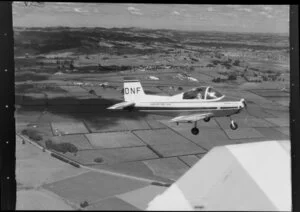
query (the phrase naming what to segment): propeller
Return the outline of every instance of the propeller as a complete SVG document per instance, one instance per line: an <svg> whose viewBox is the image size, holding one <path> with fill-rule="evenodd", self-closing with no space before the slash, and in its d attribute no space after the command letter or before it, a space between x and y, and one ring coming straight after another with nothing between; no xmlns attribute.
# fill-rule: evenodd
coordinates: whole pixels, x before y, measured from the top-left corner
<svg viewBox="0 0 300 212"><path fill-rule="evenodd" d="M245 109L247 110L247 104L244 98L242 98L241 101L243 104Z"/></svg>

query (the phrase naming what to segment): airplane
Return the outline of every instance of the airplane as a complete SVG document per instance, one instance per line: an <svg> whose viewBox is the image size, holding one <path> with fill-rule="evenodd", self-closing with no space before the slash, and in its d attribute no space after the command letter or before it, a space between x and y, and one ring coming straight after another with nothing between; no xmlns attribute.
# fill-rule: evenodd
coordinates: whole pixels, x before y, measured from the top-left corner
<svg viewBox="0 0 300 212"><path fill-rule="evenodd" d="M240 99L240 101L233 101L210 86L205 86L197 87L187 91L171 96L164 96L145 94L143 89L139 80L135 79L124 79L124 99L125 101L106 108L112 110L121 110L147 112L158 114L167 112L171 113L180 114L169 121L171 122L182 123L194 123L194 127L190 130L193 135L199 135L199 130L197 127L197 122L201 120L207 122L214 117L229 117L231 121L230 126L231 130L236 130L238 127L237 123L231 119L231 116L238 113L247 106L244 98Z"/></svg>

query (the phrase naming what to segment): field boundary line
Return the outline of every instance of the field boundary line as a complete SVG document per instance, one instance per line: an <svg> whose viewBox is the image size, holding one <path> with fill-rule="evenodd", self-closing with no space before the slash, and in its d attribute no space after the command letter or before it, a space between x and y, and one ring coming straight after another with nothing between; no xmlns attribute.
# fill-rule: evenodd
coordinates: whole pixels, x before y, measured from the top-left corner
<svg viewBox="0 0 300 212"><path fill-rule="evenodd" d="M155 182L163 184L165 184L165 182L156 181L145 178L129 175L121 173L104 170L102 170L90 167L83 165L64 156L60 154L58 154L62 157L66 158L66 159L71 161L75 163L80 165L80 167L93 171L110 175L112 175L120 177L128 178L134 180L143 181L151 184L151 183ZM42 150L45 149L45 153L46 152L50 155L52 154L50 153L56 154L58 153L54 152L53 152L41 146L35 142L31 141L30 139L25 137L25 136L18 134L17 134L19 137L25 140L31 144Z"/></svg>

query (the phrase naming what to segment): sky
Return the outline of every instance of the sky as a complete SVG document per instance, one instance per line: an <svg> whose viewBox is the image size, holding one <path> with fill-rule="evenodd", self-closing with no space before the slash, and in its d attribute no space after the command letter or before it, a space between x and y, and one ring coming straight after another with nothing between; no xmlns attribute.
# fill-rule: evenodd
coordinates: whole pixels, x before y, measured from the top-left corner
<svg viewBox="0 0 300 212"><path fill-rule="evenodd" d="M239 32L281 33L289 33L289 5L223 5L177 4L155 4L93 3L46 2L41 6L25 6L23 2L13 2L13 26L30 27L65 26L70 27L104 27L108 28L117 27L137 27L155 29L168 29L198 31L216 31Z"/></svg>

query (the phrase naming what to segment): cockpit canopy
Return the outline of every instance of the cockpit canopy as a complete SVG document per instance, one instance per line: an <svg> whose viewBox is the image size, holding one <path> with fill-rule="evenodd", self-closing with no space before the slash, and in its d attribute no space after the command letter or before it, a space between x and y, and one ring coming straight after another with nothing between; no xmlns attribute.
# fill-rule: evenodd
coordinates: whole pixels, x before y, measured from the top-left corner
<svg viewBox="0 0 300 212"><path fill-rule="evenodd" d="M198 87L183 93L183 99L196 99L209 100L218 99L222 97L223 95L221 93L214 89L210 87L208 87L202 86L204 87Z"/></svg>

